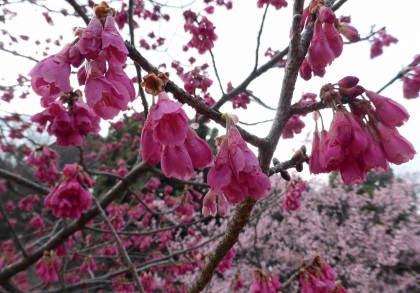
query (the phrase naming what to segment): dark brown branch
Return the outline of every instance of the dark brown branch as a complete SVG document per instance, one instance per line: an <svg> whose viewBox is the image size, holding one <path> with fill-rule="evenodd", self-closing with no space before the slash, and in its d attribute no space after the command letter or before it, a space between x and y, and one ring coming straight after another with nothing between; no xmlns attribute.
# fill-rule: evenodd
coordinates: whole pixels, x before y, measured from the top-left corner
<svg viewBox="0 0 420 293"><path fill-rule="evenodd" d="M255 200L249 198L239 205L235 213L228 226L224 236L212 253L210 253L206 262L198 277L189 289L188 293L201 292L210 281L218 264L237 241L240 233L249 220L251 212L256 202ZM276 116L278 121L282 121L281 112L284 108L289 109L298 71L306 52L300 48L300 29L304 0L296 0L294 4L293 13L294 16L292 30L293 32L292 39L289 45L291 49L288 55L286 66L285 77L279 104ZM267 173L270 161L280 136L273 129L270 131L278 135L277 140L267 144L268 147L263 146L259 148L260 154L259 160L263 171ZM309 42L303 44L304 48L309 46ZM276 131L281 133L284 126ZM282 124L274 122L272 126ZM288 112L282 114L288 116ZM264 161L268 158L268 162ZM285 97L289 94L291 96Z"/></svg>
<svg viewBox="0 0 420 293"><path fill-rule="evenodd" d="M165 89L166 91L172 93L176 99L182 103L187 104L196 110L196 112L208 118L225 127L225 120L221 118L222 114L214 110L192 96L187 93L170 80L166 83ZM129 57L134 61L140 65L145 71L152 72L156 74L160 73L158 69L154 66L133 46L130 43L126 42L126 46L129 52ZM254 135L239 127L238 128L240 133L244 140L253 145L259 147L262 143L262 139Z"/></svg>
<svg viewBox="0 0 420 293"><path fill-rule="evenodd" d="M82 6L78 4L75 0L66 0L80 16L82 18L86 25L90 22L90 20L88 16L86 14Z"/></svg>
<svg viewBox="0 0 420 293"><path fill-rule="evenodd" d="M138 90L141 98L145 118L147 117L148 113L148 104L143 87L141 86L142 78L141 67L136 63L134 63L136 70L138 86ZM128 13L128 21L130 36L130 40L131 44L135 45L134 30L133 9L133 0L129 0Z"/></svg>
<svg viewBox="0 0 420 293"><path fill-rule="evenodd" d="M0 168L0 177L2 177L6 179L14 182L18 184L29 188L39 193L40 194L46 195L50 193L50 189L46 187L36 183L30 180L10 172L4 169Z"/></svg>
<svg viewBox="0 0 420 293"><path fill-rule="evenodd" d="M35 263L42 257L45 250L50 250L54 249L77 231L81 229L92 219L99 214L99 210L95 207L92 207L77 220L72 223L65 228L63 228L54 235L43 245L24 259L14 263L0 270L0 285L4 284L13 276L17 273L27 268ZM125 180L118 183L106 194L101 201L101 205L104 209L117 198L126 191L129 186L136 182L137 179L140 175L148 170L149 165L145 163L137 164L125 177Z"/></svg>

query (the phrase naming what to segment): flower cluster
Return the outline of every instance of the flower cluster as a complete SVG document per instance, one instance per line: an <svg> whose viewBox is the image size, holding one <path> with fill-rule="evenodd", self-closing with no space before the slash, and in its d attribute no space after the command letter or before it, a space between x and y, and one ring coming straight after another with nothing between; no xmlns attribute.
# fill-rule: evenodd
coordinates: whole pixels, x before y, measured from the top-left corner
<svg viewBox="0 0 420 293"><path fill-rule="evenodd" d="M199 54L203 54L214 47L214 43L217 39L217 35L214 33L215 28L212 22L208 20L205 16L202 16L199 22L197 16L194 12L190 10L184 11L184 17L186 21L184 25L184 31L192 33L192 39L184 46L184 50L188 50L188 48L195 48L198 50Z"/></svg>
<svg viewBox="0 0 420 293"><path fill-rule="evenodd" d="M53 283L58 281L58 277L57 272L59 271L60 267L61 264L54 251L49 252L45 251L43 256L36 264L36 273L39 278L45 283Z"/></svg>
<svg viewBox="0 0 420 293"><path fill-rule="evenodd" d="M351 112L347 111L343 106L336 104L340 98L340 93L347 92L359 95L365 90L357 87L358 79L354 77L346 77L338 83L339 89L338 93L332 84L324 85L321 91L321 96L325 104L329 105L335 109L335 114L329 131L323 130L319 132L316 128L312 146L312 153L309 161L310 171L313 174L336 171L340 171L344 183L348 185L364 182L369 171L374 170L387 170L389 166L388 162L400 165L412 159L416 153L412 144L398 133L397 128L409 119L409 114L403 106L392 100L371 91L364 91L374 107L367 101L363 99L353 99L350 105Z"/></svg>
<svg viewBox="0 0 420 293"><path fill-rule="evenodd" d="M58 165L57 160L59 156L57 152L52 149L48 148L47 146L43 145L38 149L33 152L31 152L26 160L26 163L35 166L36 168L34 175L39 181L48 183L49 184L53 184L59 180L60 175L57 169Z"/></svg>
<svg viewBox="0 0 420 293"><path fill-rule="evenodd" d="M188 119L180 103L174 102L170 100L166 92L163 91L158 94L158 100L156 104L151 107L143 128L141 139L143 160L151 164L155 164L160 161L163 173L168 177L175 177L181 179L191 179L194 175L194 167L201 170L213 164L213 156L210 146L201 139L198 136L188 125Z"/></svg>
<svg viewBox="0 0 420 293"><path fill-rule="evenodd" d="M226 114L227 124L227 133L220 142L220 147L215 164L209 171L207 178L208 183L211 187L211 193L218 195L223 194L230 203L239 203L249 197L258 200L267 196L270 190L270 183L267 175L263 173L255 155L248 147L235 126L232 116ZM219 196L219 206L221 197Z"/></svg>
<svg viewBox="0 0 420 293"><path fill-rule="evenodd" d="M286 0L258 0L257 3L257 7L262 8L265 4L270 5L270 4L272 5L278 10L283 7L287 7L288 3L287 4Z"/></svg>
<svg viewBox="0 0 420 293"><path fill-rule="evenodd" d="M275 293L280 291L282 287L282 285L276 276L271 275L270 272L266 271L254 270L254 277L252 285L250 289L250 293Z"/></svg>
<svg viewBox="0 0 420 293"><path fill-rule="evenodd" d="M51 208L55 217L75 219L79 218L81 214L89 208L90 202L92 197L91 193L84 189L81 185L82 184L89 188L93 187L95 183L86 173L82 173L77 165L65 165L63 172L65 177L64 182L62 182L55 187L45 199L44 203L46 207Z"/></svg>
<svg viewBox="0 0 420 293"><path fill-rule="evenodd" d="M282 134L282 138L284 139L293 138L294 134L298 134L302 132L302 130L305 126L305 124L300 118L301 114L300 116L299 114L295 114L290 117L285 126ZM305 93L298 102L292 105L292 107L302 107L307 106L315 102L316 96L316 94L310 93ZM306 114L301 115L303 116L306 116Z"/></svg>
<svg viewBox="0 0 420 293"><path fill-rule="evenodd" d="M402 77L403 83L403 90L404 98L409 99L411 99L419 97L420 89L420 54L416 55L415 55L413 62L408 66L408 72Z"/></svg>
<svg viewBox="0 0 420 293"><path fill-rule="evenodd" d="M71 93L70 78L71 66L79 68L86 59L86 65L80 68L78 72L79 85L86 85L85 90L87 105L99 116L104 119L110 119L114 117L122 110L127 110L127 104L135 98L134 86L123 70L127 58L128 52L124 42L115 27L115 10L110 7L103 1L100 5L94 5L95 14L92 18L86 29L77 29L75 34L78 38L74 43L66 45L60 52L41 61L30 72L32 89L41 97L41 105L47 109L52 103L58 103L56 99L64 93ZM76 141L66 142L61 134L58 138L62 146L75 145L80 145L81 141L79 136ZM98 120L91 117L81 117L81 125L86 128L86 123L98 123L87 120ZM69 117L63 117L65 124L71 124ZM89 112L83 105L82 112ZM89 130L95 132L96 126ZM75 139L70 134L71 140ZM87 132L84 128L81 132ZM54 107L60 107L56 104Z"/></svg>
<svg viewBox="0 0 420 293"><path fill-rule="evenodd" d="M385 29L384 29L377 32L374 37L370 40L371 44L370 58L373 59L379 56L383 53L383 47L388 46L393 43L397 43L398 39L388 34L387 33Z"/></svg>
<svg viewBox="0 0 420 293"><path fill-rule="evenodd" d="M231 102L234 109L239 108L247 109L247 104L249 104L251 102L248 94L246 93L248 92L252 94L252 91L248 91L239 94L230 99ZM227 92L229 92L233 90L234 89L231 82L230 81L227 85Z"/></svg>
<svg viewBox="0 0 420 293"><path fill-rule="evenodd" d="M56 101L49 103L45 110L31 117L31 121L35 122L39 124L39 129L44 129L48 122L47 132L51 135L57 136L56 144L63 147L70 146L82 146L83 138L90 133L98 134L100 130L100 118L96 115L94 111L85 104L80 96L76 95L81 91L77 91L75 95L71 95L63 94L60 101ZM63 106L66 102L67 107Z"/></svg>
<svg viewBox="0 0 420 293"><path fill-rule="evenodd" d="M307 185L305 181L304 181L299 177L295 179L294 179L289 182L284 201L282 205L282 207L287 213L291 210L295 210L299 208L301 204L299 200L301 199L302 194L305 190Z"/></svg>
<svg viewBox="0 0 420 293"><path fill-rule="evenodd" d="M332 63L333 60L341 55L343 48L343 40L340 34L342 32L343 27L351 27L347 24L341 24L334 14L332 10L324 5L324 1L316 0L312 0L308 7L304 11L302 22L303 26L306 24L312 14L316 14L316 20L314 26L314 31L311 43L308 52L308 57L304 59L299 71L300 75L303 79L308 80L312 78L312 72L317 76L323 77L326 71L325 68ZM361 39L353 37L352 40L355 41ZM346 34L346 29L344 31Z"/></svg>
<svg viewBox="0 0 420 293"><path fill-rule="evenodd" d="M344 293L348 292L340 283L335 281L337 274L331 267L322 260L320 256L316 256L312 264L309 268L302 268L300 275L300 281L302 288L300 293L321 293L325 292Z"/></svg>
<svg viewBox="0 0 420 293"><path fill-rule="evenodd" d="M207 77L208 73L207 75L206 69L208 68L208 64L203 64L205 65L195 67L193 70L187 72L180 75L181 80L184 84L184 88L186 92L193 95L197 94L195 89L200 89L204 92L206 92L208 88L212 85L213 81Z"/></svg>

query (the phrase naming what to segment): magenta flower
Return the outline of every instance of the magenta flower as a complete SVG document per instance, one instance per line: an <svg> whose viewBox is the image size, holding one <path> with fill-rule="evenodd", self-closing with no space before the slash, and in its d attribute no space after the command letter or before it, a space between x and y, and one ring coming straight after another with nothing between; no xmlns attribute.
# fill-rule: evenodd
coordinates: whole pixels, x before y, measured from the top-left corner
<svg viewBox="0 0 420 293"><path fill-rule="evenodd" d="M210 170L207 179L213 193L218 194L223 193L230 203L238 203L244 200L249 196L256 200L266 197L270 190L270 183L267 176L262 172L257 159L240 135L238 130L234 127L230 127L226 136L223 140L214 166Z"/></svg>
<svg viewBox="0 0 420 293"><path fill-rule="evenodd" d="M407 162L412 159L413 159L416 152L412 144L408 140L401 136L395 128L391 128L386 126L379 121L376 125L378 131L381 138L381 142L384 150L385 155L388 161L395 164L400 165Z"/></svg>
<svg viewBox="0 0 420 293"><path fill-rule="evenodd" d="M31 78L31 84L32 88L36 94L42 97L41 102L41 106L45 107L54 100L63 92L70 92L72 89L70 85L70 63L68 56L69 45L66 45L60 52L45 59L37 63L28 74Z"/></svg>
<svg viewBox="0 0 420 293"><path fill-rule="evenodd" d="M372 170L384 171L389 169L389 164L386 159L385 154L380 144L372 135L367 126L364 129L365 135L368 139L368 143L367 147L363 153L362 151L360 159L363 165L365 171L368 172Z"/></svg>
<svg viewBox="0 0 420 293"><path fill-rule="evenodd" d="M55 187L45 199L44 204L52 209L53 214L58 217L76 219L80 217L81 213L88 209L92 196L89 192L82 188L80 184L83 184L90 188L94 186L95 182L85 173L79 172L79 169L77 165L72 165L66 164L63 170L63 173L66 178L64 182Z"/></svg>
<svg viewBox="0 0 420 293"><path fill-rule="evenodd" d="M416 78L411 78L407 76L402 77L403 83L403 90L404 98L409 99L413 99L419 97L420 89L420 74L415 77Z"/></svg>
<svg viewBox="0 0 420 293"><path fill-rule="evenodd" d="M107 79L118 89L122 87L127 91L129 96L129 99L132 103L135 99L136 95L133 83L130 78L126 75L125 71L120 66L116 66L110 65L108 70L106 74Z"/></svg>
<svg viewBox="0 0 420 293"><path fill-rule="evenodd" d="M208 20L205 16L202 16L201 19L197 27L194 23L187 22L184 26L185 31L189 31L192 35L192 39L187 43L187 47L194 48L198 50L199 54L203 54L214 47L214 43L217 39L217 36L214 31L215 28L212 22Z"/></svg>
<svg viewBox="0 0 420 293"><path fill-rule="evenodd" d="M298 134L302 132L302 130L305 126L305 124L300 118L298 114L295 114L290 117L285 126L282 134L282 138L285 139L293 138L294 136L294 134Z"/></svg>
<svg viewBox="0 0 420 293"><path fill-rule="evenodd" d="M124 41L117 30L115 26L115 19L111 16L107 16L101 36L102 38L102 48L105 52L107 59L110 64L117 65L121 66L124 65L127 59L128 51L125 45Z"/></svg>
<svg viewBox="0 0 420 293"><path fill-rule="evenodd" d="M202 212L204 216L208 216L210 215L214 217L218 214L223 217L226 216L230 209L229 203L226 198L223 194L214 194L211 190L204 196L203 201L203 205Z"/></svg>
<svg viewBox="0 0 420 293"><path fill-rule="evenodd" d="M331 49L334 53L334 57L337 58L340 56L343 50L343 40L333 23L330 23L326 22L323 27L325 38L326 38Z"/></svg>
<svg viewBox="0 0 420 293"><path fill-rule="evenodd" d="M187 180L194 176L194 170L191 159L186 149L182 146L172 145L168 145L170 146L165 145L162 150L161 163L162 170L166 177L174 177Z"/></svg>
<svg viewBox="0 0 420 293"><path fill-rule="evenodd" d="M36 275L45 283L53 283L58 281L58 277L57 273L59 270L61 265L59 260L54 253L49 254L46 250L43 257L36 263Z"/></svg>
<svg viewBox="0 0 420 293"><path fill-rule="evenodd" d="M170 100L166 92L160 92L158 95L158 101L156 105L155 109L151 117L153 125L155 132L155 139L159 141L162 145L182 145L186 139L188 128L188 119L180 103L174 102Z"/></svg>
<svg viewBox="0 0 420 293"><path fill-rule="evenodd" d="M101 49L101 42L103 27L101 21L94 15L86 28L83 32L77 44L80 52L87 60L92 60L97 58Z"/></svg>
<svg viewBox="0 0 420 293"><path fill-rule="evenodd" d="M360 158L349 156L345 156L345 158L344 159L340 165L340 172L343 182L347 185L358 184L362 183L366 181L367 174L364 169L362 163L359 159Z"/></svg>
<svg viewBox="0 0 420 293"><path fill-rule="evenodd" d="M213 156L212 151L209 145L203 140L199 137L195 131L188 127L187 136L185 140L184 146L188 153L191 159L194 168L202 170L207 167L213 165Z"/></svg>
<svg viewBox="0 0 420 293"><path fill-rule="evenodd" d="M330 47L323 30L321 22L317 20L314 26L314 32L311 45L309 51L308 61L315 75L322 77L325 73L325 67L331 64L335 57L334 51Z"/></svg>
<svg viewBox="0 0 420 293"><path fill-rule="evenodd" d="M87 71L87 75L85 92L87 103L94 111L98 116L104 119L111 119L118 115L120 111L125 111L130 100L131 99L130 94L126 87L119 82L114 82L114 80L110 80L102 74L97 62L88 62Z"/></svg>
<svg viewBox="0 0 420 293"><path fill-rule="evenodd" d="M405 121L407 121L410 116L405 108L400 104L388 98L371 91L366 91L366 94L375 106L376 110L374 113L375 117L382 121L385 124L390 127L398 127L403 125Z"/></svg>
<svg viewBox="0 0 420 293"><path fill-rule="evenodd" d="M311 154L309 161L309 169L311 174L317 174L324 173L327 171L321 166L320 159L320 150L321 146L320 137L321 137L317 129L314 133L312 145L312 149ZM323 130L324 136L326 136L326 132L327 131Z"/></svg>
<svg viewBox="0 0 420 293"><path fill-rule="evenodd" d="M143 160L147 162L152 165L158 163L160 160L162 148L162 144L155 138L155 133L152 120L149 118L153 115L155 108L154 104L150 109L149 114L144 124L141 136L142 156Z"/></svg>
<svg viewBox="0 0 420 293"><path fill-rule="evenodd" d="M341 22L339 25L339 31L345 38L351 42L357 42L361 39L357 29L347 23Z"/></svg>

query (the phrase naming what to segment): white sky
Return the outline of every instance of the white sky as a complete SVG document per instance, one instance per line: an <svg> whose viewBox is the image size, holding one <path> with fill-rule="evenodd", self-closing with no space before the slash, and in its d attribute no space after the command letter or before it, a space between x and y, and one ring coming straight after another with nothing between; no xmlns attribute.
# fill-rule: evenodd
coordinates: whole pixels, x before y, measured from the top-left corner
<svg viewBox="0 0 420 293"><path fill-rule="evenodd" d="M386 25L388 33L399 39L399 43L385 48L382 56L370 61L370 44L366 42L345 46L343 54L329 67L323 79L313 78L308 82L301 80L297 82L294 100L299 100L301 92L311 92L318 93L321 86L326 83L334 83L346 75L354 75L360 77L360 84L367 89L376 91L396 75L401 68L411 62L415 54L420 54L420 39L418 35L419 24L417 20L420 9L420 1L416 0L391 1L371 0L350 0L337 12L337 16L351 15L353 24L359 31L362 37L367 36L373 24L378 29ZM233 10L228 11L223 7L216 7L215 14L207 17L215 24L218 37L213 51L224 89L230 80L235 87L247 76L254 66L256 41L263 10L256 8L256 0L233 0ZM56 14L51 14L56 26L48 26L40 13L35 13L33 4L6 26L0 22L0 29L8 29L14 36L29 35L31 40L27 42L21 41L14 49L23 54L31 55L41 49L31 45L36 39L43 40L50 37L54 40L60 33L64 38L63 44L72 41L72 27L85 25L81 20ZM177 10L163 8L162 12L171 14L172 21L168 24L147 24L140 22L141 31L136 32L136 40L153 30L157 36L165 37L170 45L166 53L155 53L151 51L141 51L155 65L166 63L170 67L171 57L188 65L187 59L196 52L192 49L184 56L181 47L188 42L189 36L183 32L183 17L172 14ZM288 0L289 7L281 10L269 9L261 42L259 64L264 64L268 59L262 55L268 47L281 50L287 46L291 17L292 0ZM420 154L420 134L418 129L420 125L419 100L405 100L402 96L402 83L398 81L381 93L404 105L411 115L410 120L400 130L401 134L411 141ZM283 73L283 69L273 69L249 85L248 89L270 106L275 107L279 96ZM5 85L14 84L18 73L26 74L34 66L33 62L0 51L0 83ZM290 158L293 149L298 149L314 126L309 116L305 121L307 126L302 134L293 140L281 141L275 155L282 161ZM236 113L244 122L256 122L271 118L274 113L254 104L246 111L233 111L229 102L222 110ZM35 113L42 110L39 106L39 98L35 95L30 95L27 99L10 105L1 100L0 109L28 113ZM413 171L420 171L420 159L417 155L414 160L409 163L394 169L400 172ZM267 135L269 122L258 126L244 127L259 136ZM209 53L197 59L196 66L206 62L210 65L210 76L214 77ZM215 99L221 96L215 76L211 92ZM72 9L62 1L47 1L50 8L62 3L68 10ZM56 53L60 48L51 44L51 53ZM0 41L7 43L8 39L0 34ZM186 3L191 1L175 1L171 4ZM114 7L119 8L121 3L115 3ZM39 55L34 57L40 59L45 58ZM175 83L177 78L172 73ZM306 143L309 150L311 143Z"/></svg>

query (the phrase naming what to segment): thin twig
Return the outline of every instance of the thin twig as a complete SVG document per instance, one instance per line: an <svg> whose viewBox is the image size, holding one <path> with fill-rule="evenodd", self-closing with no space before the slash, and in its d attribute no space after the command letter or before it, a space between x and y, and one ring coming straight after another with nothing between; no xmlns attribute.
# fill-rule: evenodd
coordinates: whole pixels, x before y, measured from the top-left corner
<svg viewBox="0 0 420 293"><path fill-rule="evenodd" d="M139 277L136 271L136 269L131 260L124 246L110 221L109 220L105 212L96 198L97 197L93 197L93 201L95 205L99 211L99 213L102 219L103 220L113 236L122 255L122 257L125 261L128 267L137 286L138 291L142 293L145 293L144 289L139 279Z"/></svg>
<svg viewBox="0 0 420 293"><path fill-rule="evenodd" d="M220 76L219 76L216 64L214 55L211 49L209 51L211 56L213 67L216 77L218 81L219 86L223 96L225 94L221 81Z"/></svg>
<svg viewBox="0 0 420 293"><path fill-rule="evenodd" d="M263 28L269 5L270 4L267 4L264 11L260 27L257 38L257 44L255 56L255 65L253 71L254 72L257 70L258 66L259 52L261 36L263 31Z"/></svg>
<svg viewBox="0 0 420 293"><path fill-rule="evenodd" d="M21 242L16 230L12 223L11 223L7 214L0 203L0 212L3 216L4 217L9 228L15 240L15 242L21 251L25 258L29 257L28 256L28 255L24 246Z"/></svg>

